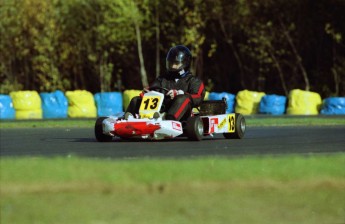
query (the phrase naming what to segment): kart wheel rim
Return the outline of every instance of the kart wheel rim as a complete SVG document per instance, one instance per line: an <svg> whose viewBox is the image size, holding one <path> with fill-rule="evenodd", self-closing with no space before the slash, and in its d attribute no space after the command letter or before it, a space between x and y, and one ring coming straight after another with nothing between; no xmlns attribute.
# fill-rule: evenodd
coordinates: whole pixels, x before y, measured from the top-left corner
<svg viewBox="0 0 345 224"><path fill-rule="evenodd" d="M203 133L203 126L202 122L198 122L197 127L197 131L201 136Z"/></svg>
<svg viewBox="0 0 345 224"><path fill-rule="evenodd" d="M244 133L246 128L245 120L243 119L241 119L240 124L240 128L242 133Z"/></svg>

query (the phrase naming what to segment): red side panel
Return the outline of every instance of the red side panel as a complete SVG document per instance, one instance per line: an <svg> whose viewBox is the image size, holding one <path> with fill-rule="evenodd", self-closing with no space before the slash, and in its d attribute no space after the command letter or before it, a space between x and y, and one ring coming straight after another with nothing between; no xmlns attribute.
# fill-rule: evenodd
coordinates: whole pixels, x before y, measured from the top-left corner
<svg viewBox="0 0 345 224"><path fill-rule="evenodd" d="M128 137L142 135L153 134L156 130L160 129L160 126L158 125L152 124L148 124L145 122L124 122L122 123L116 123L115 126L115 134L119 136Z"/></svg>

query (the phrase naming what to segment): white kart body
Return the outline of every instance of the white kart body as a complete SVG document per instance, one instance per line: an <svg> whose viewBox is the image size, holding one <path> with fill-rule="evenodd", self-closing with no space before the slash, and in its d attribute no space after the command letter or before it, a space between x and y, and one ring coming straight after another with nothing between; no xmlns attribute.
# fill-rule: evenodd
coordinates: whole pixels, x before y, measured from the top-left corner
<svg viewBox="0 0 345 224"><path fill-rule="evenodd" d="M139 119L133 116L129 116L124 119L119 119L115 117L109 117L103 120L103 134L112 136L116 136L128 138L138 138L160 140L160 139L175 138L183 133L182 126L181 122L177 121L163 119L164 115L159 113L164 99L164 94L155 91L151 91L144 94L141 105L139 111Z"/></svg>
<svg viewBox="0 0 345 224"><path fill-rule="evenodd" d="M132 138L136 138L156 140L175 138L184 134L189 138L193 140L201 140L201 136L213 136L214 133L222 133L227 138L242 138L245 131L245 120L243 116L235 113L200 116L192 114L190 118L182 124L180 121L170 120L164 120L165 113L160 113L164 98L164 94L155 91L151 91L144 94L139 111L139 115L135 115L127 114L123 117L103 117L98 119L95 126L95 133L98 141L111 141L111 138L115 136L128 139Z"/></svg>

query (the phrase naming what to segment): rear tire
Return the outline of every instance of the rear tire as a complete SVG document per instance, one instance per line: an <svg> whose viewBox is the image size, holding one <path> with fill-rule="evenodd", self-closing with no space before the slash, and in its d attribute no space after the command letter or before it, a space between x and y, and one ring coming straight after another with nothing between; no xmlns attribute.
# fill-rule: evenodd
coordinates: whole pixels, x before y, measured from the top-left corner
<svg viewBox="0 0 345 224"><path fill-rule="evenodd" d="M194 141L198 141L202 140L204 131L203 123L200 117L199 116L195 116L187 119L185 130L187 138Z"/></svg>
<svg viewBox="0 0 345 224"><path fill-rule="evenodd" d="M242 139L244 136L246 128L246 125L244 116L242 114L236 113L235 116L235 132L233 133L223 133L223 136L227 139Z"/></svg>
<svg viewBox="0 0 345 224"><path fill-rule="evenodd" d="M103 134L103 120L104 120L108 117L101 117L97 119L95 125L94 129L95 135L96 138L98 142L108 142L112 141L112 138L114 137L107 135Z"/></svg>

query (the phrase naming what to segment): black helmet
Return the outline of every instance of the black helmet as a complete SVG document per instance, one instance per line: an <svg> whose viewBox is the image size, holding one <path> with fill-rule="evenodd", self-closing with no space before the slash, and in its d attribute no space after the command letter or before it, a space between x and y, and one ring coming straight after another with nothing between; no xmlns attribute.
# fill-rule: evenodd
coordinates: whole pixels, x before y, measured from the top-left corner
<svg viewBox="0 0 345 224"><path fill-rule="evenodd" d="M169 51L166 58L166 67L168 72L171 73L178 73L182 75L189 70L192 58L192 54L188 48L182 45L177 45L179 46L172 47Z"/></svg>

